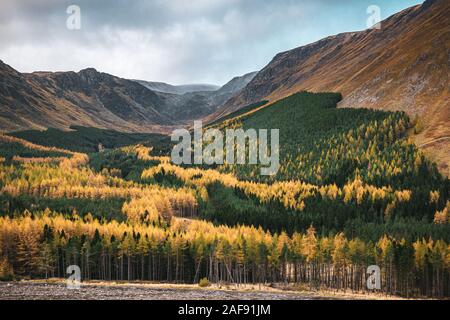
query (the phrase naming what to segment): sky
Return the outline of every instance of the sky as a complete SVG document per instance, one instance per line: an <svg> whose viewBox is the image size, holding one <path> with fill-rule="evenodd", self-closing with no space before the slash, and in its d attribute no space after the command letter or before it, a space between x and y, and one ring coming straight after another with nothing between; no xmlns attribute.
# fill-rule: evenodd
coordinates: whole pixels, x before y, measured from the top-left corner
<svg viewBox="0 0 450 320"><path fill-rule="evenodd" d="M370 5L379 6L382 20L400 10L423 2L418 0L198 0L0 0L0 59L21 72L44 71L77 71L89 67L125 78L167 82L172 84L203 83L222 85L235 76L262 69L277 53L316 41L322 38L339 33L366 29L369 16L367 10ZM66 12L71 4L79 7L79 20L75 11Z"/></svg>

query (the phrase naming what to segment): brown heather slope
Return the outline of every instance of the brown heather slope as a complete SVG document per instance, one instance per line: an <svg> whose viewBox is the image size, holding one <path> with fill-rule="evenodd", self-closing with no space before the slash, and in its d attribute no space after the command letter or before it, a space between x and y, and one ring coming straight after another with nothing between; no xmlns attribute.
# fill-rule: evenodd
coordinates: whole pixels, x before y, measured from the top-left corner
<svg viewBox="0 0 450 320"><path fill-rule="evenodd" d="M423 146L424 151L435 160L443 173L449 174L450 160L450 135L450 106L449 83L450 59L450 0L428 0L423 4L406 9L382 21L380 30L374 29L340 34L326 38L311 44L278 54L239 94L232 98L209 119L216 118L236 110L243 106L263 100L275 101L302 90L342 92L344 98L339 107L366 108L406 111L413 119L418 114L424 129L414 139L418 146L430 141L440 140Z"/></svg>
<svg viewBox="0 0 450 320"><path fill-rule="evenodd" d="M50 127L62 129L68 129L72 125L113 129L120 131L140 131L145 132L157 130L160 125L172 125L172 120L158 111L156 107L162 105L158 96L153 92L135 82L98 72L94 69L85 69L78 72L36 72L28 74L22 74L0 61L0 128L4 131L9 131L27 129L42 129Z"/></svg>

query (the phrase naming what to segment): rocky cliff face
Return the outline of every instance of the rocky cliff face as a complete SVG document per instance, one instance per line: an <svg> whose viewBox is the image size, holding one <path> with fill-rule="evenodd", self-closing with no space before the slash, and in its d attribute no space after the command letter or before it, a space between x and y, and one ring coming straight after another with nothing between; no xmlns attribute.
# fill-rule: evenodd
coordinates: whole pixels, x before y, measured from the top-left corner
<svg viewBox="0 0 450 320"><path fill-rule="evenodd" d="M380 30L375 29L341 34L323 39L317 42L278 54L239 94L229 100L215 115L229 113L251 103L266 99L274 101L301 90L342 92L344 98L339 107L361 107L388 110L399 110L407 112L412 117L419 116L423 126L423 131L414 137L418 145L423 145L445 172L449 167L449 156L445 156L442 151L450 155L450 140L445 138L450 136L450 104L449 87L450 61L450 0L428 0L423 4L409 8L390 17L382 22ZM439 139L436 143L424 144Z"/></svg>

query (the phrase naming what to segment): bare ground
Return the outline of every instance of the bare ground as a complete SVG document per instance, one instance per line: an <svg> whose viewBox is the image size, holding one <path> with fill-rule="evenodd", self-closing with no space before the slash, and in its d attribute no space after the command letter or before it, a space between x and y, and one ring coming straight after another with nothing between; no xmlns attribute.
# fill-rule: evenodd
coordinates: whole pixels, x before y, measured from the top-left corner
<svg viewBox="0 0 450 320"><path fill-rule="evenodd" d="M0 300L307 300L330 299L366 299L381 298L367 295L361 295L324 293L287 291L264 286L224 287L218 287L200 288L194 285L176 285L170 284L136 283L96 282L83 283L80 289L68 289L64 281L38 281L0 282Z"/></svg>

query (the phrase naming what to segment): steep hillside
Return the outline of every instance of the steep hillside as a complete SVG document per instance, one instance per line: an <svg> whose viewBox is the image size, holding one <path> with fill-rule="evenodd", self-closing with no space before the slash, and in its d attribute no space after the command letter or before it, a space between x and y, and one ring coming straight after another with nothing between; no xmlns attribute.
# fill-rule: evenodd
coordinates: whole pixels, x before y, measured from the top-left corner
<svg viewBox="0 0 450 320"><path fill-rule="evenodd" d="M49 127L68 129L70 125L81 125L90 127L111 128L123 131L151 131L156 129L161 125L172 125L174 120L161 114L156 108L162 109L164 103L155 93L132 81L123 79L104 73L98 72L94 69L84 69L77 73L73 72L36 72L28 74L21 74L0 61L1 82L0 87L0 129L7 131L26 129L41 129Z"/></svg>
<svg viewBox="0 0 450 320"><path fill-rule="evenodd" d="M450 69L450 2L446 0L428 0L424 4L409 8L390 17L382 22L380 30L369 30L341 34L329 37L308 45L278 54L240 93L228 101L224 107L215 114L216 117L233 111L245 105L264 100L274 101L302 90L340 92L344 95L339 107L361 107L388 110L405 111L413 118L418 114L423 130L414 137L418 145L441 138L438 142L428 144L424 147L438 163L441 170L448 173L450 148L450 118L449 77Z"/></svg>

